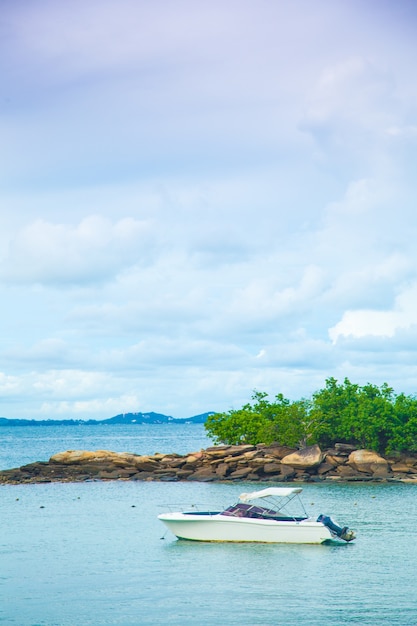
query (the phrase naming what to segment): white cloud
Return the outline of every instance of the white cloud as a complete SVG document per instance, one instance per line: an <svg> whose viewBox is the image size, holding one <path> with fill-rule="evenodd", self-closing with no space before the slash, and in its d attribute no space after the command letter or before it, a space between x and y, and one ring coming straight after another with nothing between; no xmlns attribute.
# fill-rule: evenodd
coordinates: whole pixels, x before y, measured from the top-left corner
<svg viewBox="0 0 417 626"><path fill-rule="evenodd" d="M235 290L226 308L226 318L230 320L240 320L258 327L261 331L263 324L279 323L282 317L297 314L309 307L322 290L322 271L316 266L306 266L302 271L302 275L299 279L297 284L292 283L291 286L282 287L282 277L278 259L269 258L270 264L270 272L266 275L258 275L252 277L244 283L243 287ZM274 276L273 268L276 268L277 277Z"/></svg>
<svg viewBox="0 0 417 626"><path fill-rule="evenodd" d="M3 372L0 372L0 390L2 395L5 396L11 395L19 392L19 379L17 376L9 375Z"/></svg>
<svg viewBox="0 0 417 626"><path fill-rule="evenodd" d="M30 223L15 235L3 260L0 276L3 280L27 283L86 283L99 280L109 280L125 267L135 263L142 264L148 262L150 249L154 243L149 241L149 224L130 218L124 218L114 223L102 216L88 216L75 226L67 224L46 222L40 219Z"/></svg>
<svg viewBox="0 0 417 626"><path fill-rule="evenodd" d="M104 419L121 413L136 412L139 405L141 405L141 398L135 395L130 396L124 395L102 399L67 401L69 400L59 401L51 401L43 402L40 407L39 414L44 415L65 416L72 415L74 419L86 419L86 416L96 416L96 419Z"/></svg>
<svg viewBox="0 0 417 626"><path fill-rule="evenodd" d="M334 343L341 337L353 337L358 338L370 336L383 337L392 337L400 330L405 330L417 326L417 285L413 285L405 290L397 296L393 310L386 311L368 310L346 311L341 320L333 327L329 329L329 335Z"/></svg>
<svg viewBox="0 0 417 626"><path fill-rule="evenodd" d="M365 58L356 56L344 60L337 64L326 67L319 78L311 100L311 107L306 117L314 125L329 122L334 123L343 119L345 123L351 122L364 128L380 130L380 124L390 118L392 114L392 96L394 89L394 85L390 76L379 69L376 65Z"/></svg>

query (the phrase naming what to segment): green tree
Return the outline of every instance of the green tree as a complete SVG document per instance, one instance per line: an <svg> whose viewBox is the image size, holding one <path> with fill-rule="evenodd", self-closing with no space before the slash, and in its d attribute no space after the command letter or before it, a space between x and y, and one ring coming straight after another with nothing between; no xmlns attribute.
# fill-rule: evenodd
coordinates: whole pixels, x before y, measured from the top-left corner
<svg viewBox="0 0 417 626"><path fill-rule="evenodd" d="M388 451L404 451L417 452L417 400L415 396L407 396L402 393L396 396L394 403L396 420L393 431L393 434L388 446Z"/></svg>
<svg viewBox="0 0 417 626"><path fill-rule="evenodd" d="M218 413L209 417L206 422L205 427L210 437L217 443L237 444L244 443L250 444L279 442L292 447L306 445L314 440L315 430L310 414L310 403L307 399L291 402L281 394L276 394L274 402L269 402L267 393L255 391L252 397L252 404L247 404L237 410L231 410L226 413Z"/></svg>
<svg viewBox="0 0 417 626"><path fill-rule="evenodd" d="M349 440L350 434L346 428L346 419L355 409L356 400L355 395L357 386L353 385L345 378L344 385L340 385L335 378L331 377L326 380L325 388L318 391L313 394L311 412L316 423L319 424L316 441L327 447L331 446L336 440Z"/></svg>
<svg viewBox="0 0 417 626"><path fill-rule="evenodd" d="M291 401L278 393L272 403L268 398L268 394L256 390L252 396L252 402L245 405L240 409L213 415L206 421L206 429L209 436L218 443L238 444L243 443L253 444L278 442L283 445L302 447L316 443L324 447L330 447L337 442L343 442L385 453L395 451L417 451L417 398L403 394L395 395L392 388L385 382L381 387L368 383L362 387L353 383L346 377L342 384L332 377L327 379L324 388L314 393L311 399Z"/></svg>
<svg viewBox="0 0 417 626"><path fill-rule="evenodd" d="M263 432L267 430L267 418L263 414L268 403L265 399L267 394L255 391L251 399L255 401L255 405L249 403L237 410L232 409L225 413L217 413L208 417L205 424L205 428L210 437L217 443L234 444L255 444L261 441Z"/></svg>

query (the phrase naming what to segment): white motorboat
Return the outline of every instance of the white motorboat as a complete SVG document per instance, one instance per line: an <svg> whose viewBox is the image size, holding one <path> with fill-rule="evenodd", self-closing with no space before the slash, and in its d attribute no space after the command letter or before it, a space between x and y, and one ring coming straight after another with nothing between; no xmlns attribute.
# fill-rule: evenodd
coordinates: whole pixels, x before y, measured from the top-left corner
<svg viewBox="0 0 417 626"><path fill-rule="evenodd" d="M258 491L241 494L237 503L221 511L201 511L195 510L180 512L167 512L157 516L177 538L198 541L239 542L290 543L305 544L319 544L330 541L352 541L355 537L355 533L347 527L343 527L326 515L320 515L315 519L308 516L299 496L303 488L290 488L271 487ZM293 506L287 506L298 502L297 514L292 513Z"/></svg>

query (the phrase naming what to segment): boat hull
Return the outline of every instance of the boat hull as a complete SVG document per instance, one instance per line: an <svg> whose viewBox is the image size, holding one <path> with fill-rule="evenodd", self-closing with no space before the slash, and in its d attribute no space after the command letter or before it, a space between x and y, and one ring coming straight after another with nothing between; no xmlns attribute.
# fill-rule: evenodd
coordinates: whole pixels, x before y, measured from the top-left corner
<svg viewBox="0 0 417 626"><path fill-rule="evenodd" d="M158 517L175 536L181 539L215 542L251 542L276 543L319 544L334 539L334 536L324 524L312 520L294 521L282 521L259 519L248 519L231 517L219 514L211 515L198 515L179 513L166 513L158 516Z"/></svg>

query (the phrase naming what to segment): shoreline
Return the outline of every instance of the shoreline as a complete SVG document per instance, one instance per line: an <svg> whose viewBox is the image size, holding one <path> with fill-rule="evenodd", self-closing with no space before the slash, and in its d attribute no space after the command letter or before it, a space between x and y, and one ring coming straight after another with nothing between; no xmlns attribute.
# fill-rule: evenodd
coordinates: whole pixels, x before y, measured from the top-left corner
<svg viewBox="0 0 417 626"><path fill-rule="evenodd" d="M299 450L275 444L271 445L219 445L181 455L176 453L143 455L103 450L92 451L70 450L53 455L48 461L31 463L20 467L0 471L0 484L32 484L54 482L73 482L121 480L222 482L236 481L267 482L333 482L337 481L356 482L384 481L413 483L417 484L417 453L404 453L383 457L370 450L359 449L346 444L335 444L334 448L323 451L316 445Z"/></svg>

